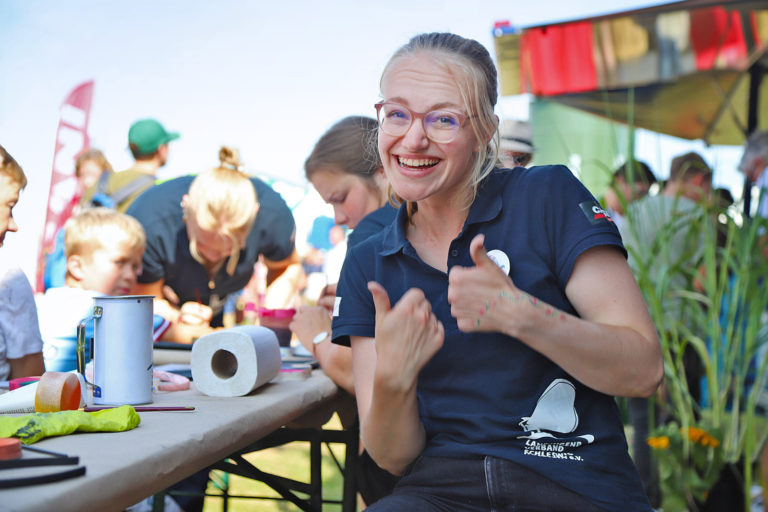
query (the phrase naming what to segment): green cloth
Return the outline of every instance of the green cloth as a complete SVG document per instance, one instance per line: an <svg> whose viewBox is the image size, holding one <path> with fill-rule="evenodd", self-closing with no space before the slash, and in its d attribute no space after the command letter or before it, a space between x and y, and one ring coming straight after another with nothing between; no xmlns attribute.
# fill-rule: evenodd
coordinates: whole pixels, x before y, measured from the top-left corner
<svg viewBox="0 0 768 512"><path fill-rule="evenodd" d="M66 435L76 432L116 432L130 430L138 426L140 422L140 417L133 407L125 405L119 407L93 412L76 411L72 410L49 413L38 413L17 417L10 417L0 416L0 438L11 437L19 438L24 444L31 444L46 437Z"/></svg>

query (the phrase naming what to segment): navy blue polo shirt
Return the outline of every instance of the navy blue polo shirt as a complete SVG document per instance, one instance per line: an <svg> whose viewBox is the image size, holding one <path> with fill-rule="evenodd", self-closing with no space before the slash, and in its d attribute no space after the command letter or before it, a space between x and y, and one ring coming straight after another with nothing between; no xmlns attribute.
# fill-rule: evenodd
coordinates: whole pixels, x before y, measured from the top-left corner
<svg viewBox="0 0 768 512"><path fill-rule="evenodd" d="M448 275L424 263L405 237L406 211L402 206L395 222L348 251L337 290L337 309L333 321L333 342L349 345L349 336L375 337L375 309L366 282L373 280L385 287L394 305L410 287L421 288L445 329L445 344L420 372L417 391L420 416L428 436L424 455L478 459L488 455L513 460L611 510L650 510L627 446L615 400L578 382L556 364L518 340L499 333L464 333L459 331L447 300ZM484 233L486 250L507 256L510 277L518 288L566 312L576 314L564 291L578 256L591 247L608 245L624 251L617 228L586 189L564 165L493 171L481 185L462 230L449 248L448 265L473 266L468 246L476 234ZM610 292L610 283L595 283L595 293Z"/></svg>
<svg viewBox="0 0 768 512"><path fill-rule="evenodd" d="M256 178L250 179L256 191L259 208L256 218L240 254L234 275L228 275L224 264L213 279L215 287L210 290L207 272L203 266L193 258L189 250L189 241L181 205L182 197L187 193L195 176L183 176L151 187L133 202L127 213L140 221L146 233L147 243L142 262L143 270L138 279L139 283L149 283L164 279L178 296L181 303L198 300L212 307L215 319L220 317L224 302L228 294L238 291L245 287L253 274L255 264L260 253L272 261L280 261L290 256L294 249L294 218L282 197L264 182Z"/></svg>

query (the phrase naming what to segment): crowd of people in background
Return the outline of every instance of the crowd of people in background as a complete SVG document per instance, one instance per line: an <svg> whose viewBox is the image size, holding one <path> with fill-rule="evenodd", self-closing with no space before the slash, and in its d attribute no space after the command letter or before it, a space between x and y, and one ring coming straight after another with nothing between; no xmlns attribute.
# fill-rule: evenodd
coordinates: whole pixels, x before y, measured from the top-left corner
<svg viewBox="0 0 768 512"><path fill-rule="evenodd" d="M649 417L649 401L663 378L659 341L635 277L642 271L661 281L672 264L696 268L700 233L687 230L692 225L717 225L717 217L709 218L713 202L725 213L731 202L712 189L713 169L696 152L676 156L663 183L643 160L631 158L616 168L601 202L562 164L537 161L531 123L496 117L497 79L492 59L479 43L451 34L422 34L397 51L383 70L377 117L351 116L335 121L319 139L305 161L305 178L334 212L333 221L317 223L324 238L299 255L294 216L283 198L264 181L246 173L236 148L222 146L217 167L158 183L157 172L168 160L170 143L180 136L153 119L138 120L128 130L128 145L136 163L128 170L114 171L102 151L88 148L75 161L77 207L58 235L45 269L46 292L36 297L19 268L0 268L0 380L75 369L75 329L98 295L155 295L155 340L190 344L203 335L225 327L225 307L262 274L266 288L247 300L257 306L297 309L291 324L296 352L314 358L339 387L357 398L362 440L357 479L361 497L372 510L484 510L494 506L549 510L648 510L660 503L658 479L646 439L657 418ZM0 145L0 251L5 236L19 229L11 212L27 182L22 166ZM768 187L768 131L749 136L739 169L762 190ZM626 397L635 434L630 458L615 397ZM679 321L675 290L674 278L665 301L666 313ZM698 389L701 361L691 353L689 388ZM653 250L662 230L673 230L673 243L662 252ZM761 194L756 214L768 219L768 194ZM567 458L550 458L547 447L558 446ZM187 503L187 510L199 509L203 503Z"/></svg>

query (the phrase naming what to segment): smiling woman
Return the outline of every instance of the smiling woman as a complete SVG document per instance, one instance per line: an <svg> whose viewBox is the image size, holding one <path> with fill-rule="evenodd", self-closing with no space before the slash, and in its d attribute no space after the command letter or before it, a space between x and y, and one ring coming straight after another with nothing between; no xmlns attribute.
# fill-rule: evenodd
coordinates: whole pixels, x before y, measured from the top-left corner
<svg viewBox="0 0 768 512"><path fill-rule="evenodd" d="M654 392L663 374L658 340L640 292L628 266L618 231L608 217L592 214L597 201L564 166L497 169L496 71L488 51L476 41L445 32L416 35L391 58L382 75L378 150L394 197L404 203L393 222L347 252L335 302L332 341L351 346L354 379L363 443L379 466L402 477L392 493L370 506L370 511L429 510L478 510L501 509L550 510L651 510L627 449L614 396L646 396Z"/></svg>
<svg viewBox="0 0 768 512"><path fill-rule="evenodd" d="M445 189L429 200L439 202L448 199L460 210L465 210L474 199L478 184L494 167L499 146L494 136L498 122L494 112L497 95L495 79L496 73L493 62L480 56L488 51L476 43L462 47L468 58L477 60L478 66L465 67L454 55L439 63L429 55L413 55L405 47L393 56L382 75L381 86L387 99L376 106L380 121L379 151L386 170L397 168L397 172L387 172L387 177L395 191L397 200L409 202L409 211L416 206L416 201L439 189ZM459 87L455 85L455 73L460 69L464 70ZM484 72L492 71L494 79L489 81L481 77ZM426 68L432 69L438 73L428 77L421 72ZM431 173L439 167L445 166L447 172ZM461 189L460 195L452 194L456 188ZM421 123L412 123L415 118L421 118ZM473 108L473 115L469 115L469 106ZM398 141L397 147L389 146ZM474 80L475 90L470 84Z"/></svg>

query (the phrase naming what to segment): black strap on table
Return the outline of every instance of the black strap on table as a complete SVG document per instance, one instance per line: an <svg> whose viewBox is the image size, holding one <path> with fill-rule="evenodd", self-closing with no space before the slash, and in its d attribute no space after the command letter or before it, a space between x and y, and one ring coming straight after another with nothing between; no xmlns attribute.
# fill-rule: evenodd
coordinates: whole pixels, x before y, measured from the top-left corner
<svg viewBox="0 0 768 512"><path fill-rule="evenodd" d="M57 465L76 465L79 461L79 457L74 457L66 456L68 457L49 458L37 457L39 458L22 459L0 460L0 470L5 469L13 469L25 467L50 466Z"/></svg>
<svg viewBox="0 0 768 512"><path fill-rule="evenodd" d="M4 460L0 461L0 470L7 469L15 469L29 467L54 466L61 465L77 465L79 462L79 457L26 447L30 450L49 454L54 456L50 458L46 457L24 458L18 459ZM33 476L4 479L0 479L0 489L26 486L59 481L75 477L84 475L86 471L85 466L80 466L73 469L69 469Z"/></svg>
<svg viewBox="0 0 768 512"><path fill-rule="evenodd" d="M44 483L51 483L79 476L85 475L86 470L85 466L79 466L79 467L58 472L54 472L36 476L4 479L0 479L0 488L9 488L33 485Z"/></svg>

